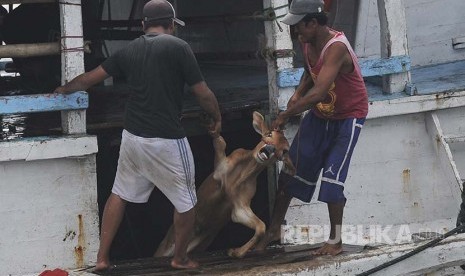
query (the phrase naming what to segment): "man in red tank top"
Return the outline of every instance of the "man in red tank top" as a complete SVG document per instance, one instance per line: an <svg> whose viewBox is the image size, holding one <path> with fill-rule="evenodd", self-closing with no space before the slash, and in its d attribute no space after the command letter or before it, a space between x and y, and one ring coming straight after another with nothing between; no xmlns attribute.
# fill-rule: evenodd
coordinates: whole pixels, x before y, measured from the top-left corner
<svg viewBox="0 0 465 276"><path fill-rule="evenodd" d="M279 177L279 187L271 223L264 237L255 249L263 250L267 244L280 238L280 227L293 196L307 203L311 200L318 180L321 173L321 185L318 200L327 203L331 227L329 238L322 247L313 253L319 255L336 255L342 252L341 232L343 212L346 201L343 191L352 154L368 111L368 96L356 56L344 34L331 29L327 25L327 17L323 10L325 5L322 0L293 0L288 13L281 22L293 27L302 45L306 67L299 84L287 105L287 110L279 113L273 124L273 128L282 129L290 117L309 111L302 119L297 133L293 141L289 154L297 170L296 174L292 176L282 171Z"/></svg>

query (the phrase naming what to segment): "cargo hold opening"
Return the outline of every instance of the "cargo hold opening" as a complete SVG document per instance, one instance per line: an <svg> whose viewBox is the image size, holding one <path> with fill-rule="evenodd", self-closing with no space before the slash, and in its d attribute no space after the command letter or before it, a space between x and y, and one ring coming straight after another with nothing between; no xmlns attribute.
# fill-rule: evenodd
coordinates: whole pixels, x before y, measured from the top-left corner
<svg viewBox="0 0 465 276"><path fill-rule="evenodd" d="M252 112L258 110L265 114L268 112L268 88L267 63L259 54L260 49L265 47L265 33L263 21L254 19L263 10L262 3L243 0L223 3L202 0L195 3L180 1L172 1L178 12L177 16L186 22L186 27L177 27L177 36L188 42L192 47L207 83L218 99L223 117L223 136L227 143L227 155L237 148L253 149L260 140L260 136L252 128ZM104 205L110 193L116 171L121 135L123 110L128 94L125 88L124 80L115 79L89 91L90 103L88 111L88 133L98 135L99 152L97 156L97 164L99 216L102 217ZM125 215L111 250L112 260L126 260L152 256L172 222L173 207L164 195L155 188L147 204L129 204ZM140 21L138 20L143 3L120 3L128 7L124 9L112 0L109 13L108 1L104 1L102 13L102 17L99 21L102 37L106 38L102 43L102 56L110 54L133 38L141 34ZM193 152L196 170L196 187L213 171L213 150L211 139L199 123L200 109L186 88L186 99L183 109L183 123ZM221 250L238 246L244 243L253 235L253 231L244 226L230 222L219 234L208 250ZM265 170L258 178L257 191L252 203L252 208L261 219L267 223L269 216L267 177ZM117 14L122 10L132 10L131 14Z"/></svg>

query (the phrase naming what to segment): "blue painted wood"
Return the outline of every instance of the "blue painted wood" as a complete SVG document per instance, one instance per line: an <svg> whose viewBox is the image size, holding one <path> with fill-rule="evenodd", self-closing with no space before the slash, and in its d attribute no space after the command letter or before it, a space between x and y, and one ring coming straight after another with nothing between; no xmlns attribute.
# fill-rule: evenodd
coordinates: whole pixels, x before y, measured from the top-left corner
<svg viewBox="0 0 465 276"><path fill-rule="evenodd" d="M378 76L392 74L397 73L401 73L410 71L411 67L411 62L409 56L394 56L394 57L379 59L360 59L359 62L362 72L363 77Z"/></svg>
<svg viewBox="0 0 465 276"><path fill-rule="evenodd" d="M413 68L411 72L412 77L412 81L415 85L417 89L416 94L420 95L424 95L444 92L465 91L465 60L460 61L421 67Z"/></svg>
<svg viewBox="0 0 465 276"><path fill-rule="evenodd" d="M304 68L293 68L289 69L285 69L278 72L277 83L278 86L282 88L287 87L289 87L298 86L302 75L304 72Z"/></svg>
<svg viewBox="0 0 465 276"><path fill-rule="evenodd" d="M391 58L379 59L360 59L359 62L362 72L363 77L379 76L383 75L406 72L410 71L411 67L411 62L409 56L396 56ZM282 88L287 87L297 86L304 71L304 68L293 68L289 69L285 69L278 72L277 81L278 86Z"/></svg>
<svg viewBox="0 0 465 276"><path fill-rule="evenodd" d="M0 61L0 71L5 70L6 64L9 62L4 61Z"/></svg>
<svg viewBox="0 0 465 276"><path fill-rule="evenodd" d="M71 110L84 109L88 108L88 94L82 90L81 91L67 95L59 94L41 94L17 96L6 96L0 97L0 115L6 114L27 113L44 112L66 110Z"/></svg>

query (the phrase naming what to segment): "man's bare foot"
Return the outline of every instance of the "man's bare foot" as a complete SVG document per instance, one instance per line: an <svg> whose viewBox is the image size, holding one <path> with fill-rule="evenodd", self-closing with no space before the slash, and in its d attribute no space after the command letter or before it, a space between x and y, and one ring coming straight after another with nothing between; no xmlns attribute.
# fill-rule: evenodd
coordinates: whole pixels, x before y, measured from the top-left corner
<svg viewBox="0 0 465 276"><path fill-rule="evenodd" d="M111 266L110 262L109 257L105 256L105 254L101 254L100 251L97 255L97 259L96 264L94 271L104 271L109 270L114 266Z"/></svg>
<svg viewBox="0 0 465 276"><path fill-rule="evenodd" d="M324 243L324 245L320 248L313 252L312 251L312 255L328 255L335 256L339 254L343 251L342 244L342 242L341 242L334 244Z"/></svg>
<svg viewBox="0 0 465 276"><path fill-rule="evenodd" d="M111 265L110 265L109 261L99 261L96 263L95 270L96 271L103 271L111 269Z"/></svg>
<svg viewBox="0 0 465 276"><path fill-rule="evenodd" d="M180 269L193 269L199 267L199 263L188 258L185 259L181 261L179 261L174 259L171 261L171 265L173 268Z"/></svg>

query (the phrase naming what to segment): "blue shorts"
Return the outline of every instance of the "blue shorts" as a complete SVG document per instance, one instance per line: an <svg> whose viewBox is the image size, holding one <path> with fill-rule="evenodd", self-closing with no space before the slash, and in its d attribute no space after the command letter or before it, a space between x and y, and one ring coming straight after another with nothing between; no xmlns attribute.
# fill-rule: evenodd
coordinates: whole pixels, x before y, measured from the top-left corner
<svg viewBox="0 0 465 276"><path fill-rule="evenodd" d="M314 192L318 178L322 169L323 171L320 190L318 200L323 202L332 203L341 203L346 201L343 191L352 154L360 133L362 127L366 118L351 118L339 120L330 120L322 119L310 112L302 119L298 132L294 139L289 152L290 157L296 169L296 175L292 177L284 173L280 173L280 183L284 184L288 194L305 202L310 202Z"/></svg>

